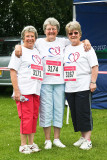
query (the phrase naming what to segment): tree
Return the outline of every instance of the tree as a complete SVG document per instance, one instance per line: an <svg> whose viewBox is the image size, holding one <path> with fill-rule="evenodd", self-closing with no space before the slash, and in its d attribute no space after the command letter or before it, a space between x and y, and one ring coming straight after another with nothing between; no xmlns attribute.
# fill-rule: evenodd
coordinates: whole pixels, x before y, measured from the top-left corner
<svg viewBox="0 0 107 160"><path fill-rule="evenodd" d="M6 35L5 34L8 29L9 27L10 29L11 17L10 4L10 0L1 0L0 3L0 7L1 5L0 10L0 36L2 35Z"/></svg>
<svg viewBox="0 0 107 160"><path fill-rule="evenodd" d="M59 21L61 25L61 29L59 34L64 35L65 35L65 26L68 22L72 20L72 0L60 0L62 1L56 0L15 0L2 0L0 3L1 4L0 15L0 36L15 36L20 35L20 33L24 27L28 25L32 25L35 26L38 32L38 34L43 34L43 24L46 18L50 17L54 17Z"/></svg>

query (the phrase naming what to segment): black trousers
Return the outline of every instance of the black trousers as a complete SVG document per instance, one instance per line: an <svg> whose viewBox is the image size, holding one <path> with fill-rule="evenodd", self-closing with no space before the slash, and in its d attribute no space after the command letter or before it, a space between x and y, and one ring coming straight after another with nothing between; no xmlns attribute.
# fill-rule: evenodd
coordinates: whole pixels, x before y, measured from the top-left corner
<svg viewBox="0 0 107 160"><path fill-rule="evenodd" d="M71 93L65 93L66 97L67 100L70 108L72 120L74 128L75 133L76 132L79 131L84 132L91 131L93 128L92 111L91 113L91 94L90 90L88 90L86 91L77 92Z"/></svg>

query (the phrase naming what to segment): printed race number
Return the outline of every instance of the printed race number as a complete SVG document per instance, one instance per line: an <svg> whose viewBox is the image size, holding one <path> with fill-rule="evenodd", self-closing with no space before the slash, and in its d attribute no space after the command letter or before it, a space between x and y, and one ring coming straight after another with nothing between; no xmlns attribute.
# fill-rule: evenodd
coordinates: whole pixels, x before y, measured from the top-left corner
<svg viewBox="0 0 107 160"><path fill-rule="evenodd" d="M60 76L61 70L61 61L56 61L46 60L46 75Z"/></svg>
<svg viewBox="0 0 107 160"><path fill-rule="evenodd" d="M35 79L40 80L42 81L43 79L43 66L40 66L31 64L31 79Z"/></svg>
<svg viewBox="0 0 107 160"><path fill-rule="evenodd" d="M58 66L52 66L48 65L48 72L52 72L50 73L54 72L58 72Z"/></svg>
<svg viewBox="0 0 107 160"><path fill-rule="evenodd" d="M64 81L76 81L76 66L64 66Z"/></svg>

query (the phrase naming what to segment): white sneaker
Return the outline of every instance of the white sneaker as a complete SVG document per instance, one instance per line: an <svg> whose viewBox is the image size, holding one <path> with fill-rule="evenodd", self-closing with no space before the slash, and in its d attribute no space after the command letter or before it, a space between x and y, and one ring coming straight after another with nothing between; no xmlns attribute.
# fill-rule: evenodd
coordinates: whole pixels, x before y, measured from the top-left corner
<svg viewBox="0 0 107 160"><path fill-rule="evenodd" d="M73 144L73 145L77 147L81 146L81 145L85 140L85 138L81 137L78 141Z"/></svg>
<svg viewBox="0 0 107 160"><path fill-rule="evenodd" d="M46 140L44 144L45 144L45 147L43 148L47 149L51 149L52 148L52 144L51 140Z"/></svg>
<svg viewBox="0 0 107 160"><path fill-rule="evenodd" d="M88 140L85 140L80 147L80 149L87 150L88 150L92 148L92 142Z"/></svg>
<svg viewBox="0 0 107 160"><path fill-rule="evenodd" d="M40 149L39 149L38 145L34 143L32 144L34 145L28 145L28 147L31 148L29 149L33 151L31 152L38 152L42 150Z"/></svg>
<svg viewBox="0 0 107 160"><path fill-rule="evenodd" d="M32 150L26 145L22 146L19 147L19 152L26 154L28 154L32 153Z"/></svg>
<svg viewBox="0 0 107 160"><path fill-rule="evenodd" d="M53 144L58 147L63 148L67 147L63 144L62 143L59 139L54 139Z"/></svg>

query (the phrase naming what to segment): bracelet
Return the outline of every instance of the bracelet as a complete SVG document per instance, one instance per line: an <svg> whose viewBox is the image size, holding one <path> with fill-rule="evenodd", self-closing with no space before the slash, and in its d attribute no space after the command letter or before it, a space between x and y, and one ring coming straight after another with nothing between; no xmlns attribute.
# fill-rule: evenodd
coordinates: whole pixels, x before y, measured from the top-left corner
<svg viewBox="0 0 107 160"><path fill-rule="evenodd" d="M96 84L96 82L91 81L91 83Z"/></svg>

